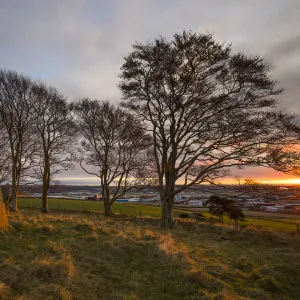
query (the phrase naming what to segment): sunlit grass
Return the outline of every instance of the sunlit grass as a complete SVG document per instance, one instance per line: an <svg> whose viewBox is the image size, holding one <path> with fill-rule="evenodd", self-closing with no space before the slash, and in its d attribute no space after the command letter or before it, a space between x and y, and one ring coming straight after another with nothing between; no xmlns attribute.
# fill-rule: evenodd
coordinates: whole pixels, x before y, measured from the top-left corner
<svg viewBox="0 0 300 300"><path fill-rule="evenodd" d="M131 300L160 299L297 299L300 292L300 245L299 240L290 235L267 231L263 231L249 227L237 232L232 226L178 219L174 230L160 229L156 219L115 216L108 219L99 214L54 211L46 216L37 210L25 209L13 214L9 217L12 228L0 234L0 299L106 299L110 300L121 299Z"/></svg>

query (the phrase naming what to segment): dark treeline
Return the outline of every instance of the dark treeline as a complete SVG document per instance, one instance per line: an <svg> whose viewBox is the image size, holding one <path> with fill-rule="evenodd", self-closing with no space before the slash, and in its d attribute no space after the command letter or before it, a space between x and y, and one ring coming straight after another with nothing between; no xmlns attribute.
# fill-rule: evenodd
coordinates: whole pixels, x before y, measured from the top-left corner
<svg viewBox="0 0 300 300"><path fill-rule="evenodd" d="M76 161L88 173L99 177L106 216L110 215L112 203L133 187L142 187L155 184L159 186L162 209L162 226L174 227L173 210L175 196L192 185L204 183L214 183L219 178L226 176L231 168L257 165L270 167L285 172L293 172L297 156L290 146L298 143L300 130L295 116L280 111L277 106L277 97L283 91L276 80L271 79L272 66L260 57L231 53L231 46L216 42L210 34L182 32L169 41L161 37L151 42L134 44L132 50L126 57L121 69L119 86L124 97L118 105L103 101L85 98L72 102L54 88L16 72L8 70L0 70L0 181L11 181L11 210L17 210L19 185L22 179L34 178L42 182L42 212L48 212L48 188L56 173L71 168Z"/></svg>

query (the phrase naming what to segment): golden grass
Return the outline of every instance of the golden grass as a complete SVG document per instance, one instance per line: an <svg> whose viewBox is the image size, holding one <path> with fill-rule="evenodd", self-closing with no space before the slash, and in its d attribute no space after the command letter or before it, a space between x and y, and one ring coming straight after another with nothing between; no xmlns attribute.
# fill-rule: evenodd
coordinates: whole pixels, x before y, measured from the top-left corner
<svg viewBox="0 0 300 300"><path fill-rule="evenodd" d="M11 229L0 233L0 299L16 299L20 300L39 299L103 299L108 300L197 299L263 299L297 299L300 292L300 240L293 235L281 234L271 231L262 231L255 228L246 228L239 231L232 227L189 220L177 220L176 227L172 230L159 228L157 220L149 218L128 218L117 216L108 219L98 214L56 212L44 215L36 211L24 210L10 216Z"/></svg>

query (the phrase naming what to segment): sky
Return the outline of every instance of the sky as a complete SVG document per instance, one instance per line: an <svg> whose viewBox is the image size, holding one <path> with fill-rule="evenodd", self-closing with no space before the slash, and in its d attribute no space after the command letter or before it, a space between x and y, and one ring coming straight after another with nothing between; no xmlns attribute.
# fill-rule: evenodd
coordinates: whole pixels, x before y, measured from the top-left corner
<svg viewBox="0 0 300 300"><path fill-rule="evenodd" d="M66 95L70 101L83 97L118 102L122 98L118 86L118 76L123 59L131 49L131 45L136 41L146 42L161 35L170 39L174 33L191 30L201 33L212 32L217 41L231 43L233 52L241 51L248 54L258 54L273 64L276 68L272 74L286 90L280 97L280 108L300 114L300 0L212 0L208 1L196 0L86 0L0 0L0 68L13 69L54 86ZM251 168L241 171L238 176L268 181L293 179L292 177L264 168ZM89 178L79 167L58 176L62 183L77 184L97 184L99 180Z"/></svg>

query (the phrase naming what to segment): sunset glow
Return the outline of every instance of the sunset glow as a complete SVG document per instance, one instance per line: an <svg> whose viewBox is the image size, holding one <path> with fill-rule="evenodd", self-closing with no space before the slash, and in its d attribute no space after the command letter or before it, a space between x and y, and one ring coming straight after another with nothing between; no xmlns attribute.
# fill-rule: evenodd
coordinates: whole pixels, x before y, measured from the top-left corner
<svg viewBox="0 0 300 300"><path fill-rule="evenodd" d="M282 179L278 178L266 179L268 178L260 179L262 178L251 177L258 182L266 184L283 185L300 185L300 178L289 178L283 177ZM232 178L227 178L229 179L220 180L220 183L225 184L235 184L237 183L236 179Z"/></svg>
<svg viewBox="0 0 300 300"><path fill-rule="evenodd" d="M285 185L299 185L300 183L300 178L297 178L293 179L286 179L270 180L271 181L264 180L260 182L264 183L276 184Z"/></svg>

